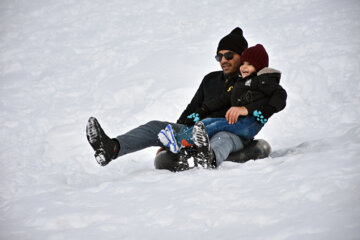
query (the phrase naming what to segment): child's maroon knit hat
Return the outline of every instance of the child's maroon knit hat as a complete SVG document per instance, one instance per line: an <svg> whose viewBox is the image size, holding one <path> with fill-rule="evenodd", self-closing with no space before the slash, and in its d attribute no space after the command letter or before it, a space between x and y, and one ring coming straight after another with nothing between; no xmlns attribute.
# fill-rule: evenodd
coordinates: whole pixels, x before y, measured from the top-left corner
<svg viewBox="0 0 360 240"><path fill-rule="evenodd" d="M268 67L269 65L269 58L267 53L265 49L261 44L257 44L257 45L246 49L242 54L240 60L241 64L246 61L248 62L255 67L256 71L259 71L265 67Z"/></svg>

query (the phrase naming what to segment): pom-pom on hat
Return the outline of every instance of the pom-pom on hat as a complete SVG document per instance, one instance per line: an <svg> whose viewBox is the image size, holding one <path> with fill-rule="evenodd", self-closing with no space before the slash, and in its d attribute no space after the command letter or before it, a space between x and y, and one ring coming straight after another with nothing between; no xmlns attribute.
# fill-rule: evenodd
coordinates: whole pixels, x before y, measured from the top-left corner
<svg viewBox="0 0 360 240"><path fill-rule="evenodd" d="M228 50L232 51L241 55L244 50L247 49L248 45L247 40L244 38L242 29L238 27L237 27L230 32L232 33L230 33L221 39L218 45L217 52L217 53L221 50Z"/></svg>
<svg viewBox="0 0 360 240"><path fill-rule="evenodd" d="M240 58L240 62L241 64L246 61L248 62L255 67L256 71L259 71L264 68L269 66L269 58L267 53L265 49L262 44L258 44L245 50L242 54Z"/></svg>

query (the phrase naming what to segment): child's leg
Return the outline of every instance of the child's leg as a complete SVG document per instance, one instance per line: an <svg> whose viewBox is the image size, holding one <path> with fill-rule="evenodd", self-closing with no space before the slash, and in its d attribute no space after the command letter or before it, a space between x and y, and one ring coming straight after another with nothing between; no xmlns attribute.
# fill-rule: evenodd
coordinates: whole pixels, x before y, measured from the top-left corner
<svg viewBox="0 0 360 240"><path fill-rule="evenodd" d="M183 145L182 144L182 140L184 140L188 143L190 144L194 144L192 137L192 135L193 127L191 127L183 126L180 130L179 132L175 133L175 137L179 146ZM208 118L201 120L204 124L205 126L213 123L219 120L224 119L222 118Z"/></svg>
<svg viewBox="0 0 360 240"><path fill-rule="evenodd" d="M239 117L238 122L234 124L229 124L225 118L208 118L201 120L204 124L209 137L210 138L216 133L221 131L225 131L233 133L244 139L251 139L260 131L264 124L257 122L255 118L251 116L246 117ZM192 135L192 131L193 127L186 127L184 126L179 132L175 134L175 137L179 146L181 146L182 140L186 140L189 144L193 144Z"/></svg>
<svg viewBox="0 0 360 240"><path fill-rule="evenodd" d="M256 118L251 116L246 116L248 117L240 117L235 125L238 125L238 130L236 130L235 134L245 139L251 139L255 137L257 135L264 125L256 120Z"/></svg>
<svg viewBox="0 0 360 240"><path fill-rule="evenodd" d="M210 122L206 125L206 129L208 133L209 137L211 137L216 133L222 131L226 131L231 132L239 136L244 139L251 139L260 131L263 126L264 125L258 122L257 122L255 118L250 116L246 117L239 117L238 122L234 124L229 124L226 120L225 118L216 118L216 122L215 120Z"/></svg>

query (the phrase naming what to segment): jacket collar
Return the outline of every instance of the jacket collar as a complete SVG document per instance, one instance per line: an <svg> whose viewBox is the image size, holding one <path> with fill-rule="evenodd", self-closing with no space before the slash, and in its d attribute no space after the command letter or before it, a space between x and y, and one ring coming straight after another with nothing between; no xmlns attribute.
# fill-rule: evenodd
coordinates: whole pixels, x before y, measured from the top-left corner
<svg viewBox="0 0 360 240"><path fill-rule="evenodd" d="M230 76L226 75L223 71L222 74L223 72L223 76L225 80L229 80L235 78L237 78L239 74L240 73L235 73L235 74Z"/></svg>
<svg viewBox="0 0 360 240"><path fill-rule="evenodd" d="M270 68L266 67L262 69L258 72L257 73L258 76L264 74L273 73L277 73L281 75L281 72L280 71L273 68Z"/></svg>

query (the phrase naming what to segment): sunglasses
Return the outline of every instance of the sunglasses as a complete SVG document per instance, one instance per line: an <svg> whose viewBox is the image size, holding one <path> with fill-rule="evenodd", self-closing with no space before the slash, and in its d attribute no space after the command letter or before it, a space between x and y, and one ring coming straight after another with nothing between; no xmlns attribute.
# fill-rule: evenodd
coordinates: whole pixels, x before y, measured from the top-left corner
<svg viewBox="0 0 360 240"><path fill-rule="evenodd" d="M226 60L230 60L233 59L234 55L234 53L232 52L227 52L224 54L218 53L215 57L215 58L219 63L222 59L222 57L225 57Z"/></svg>

